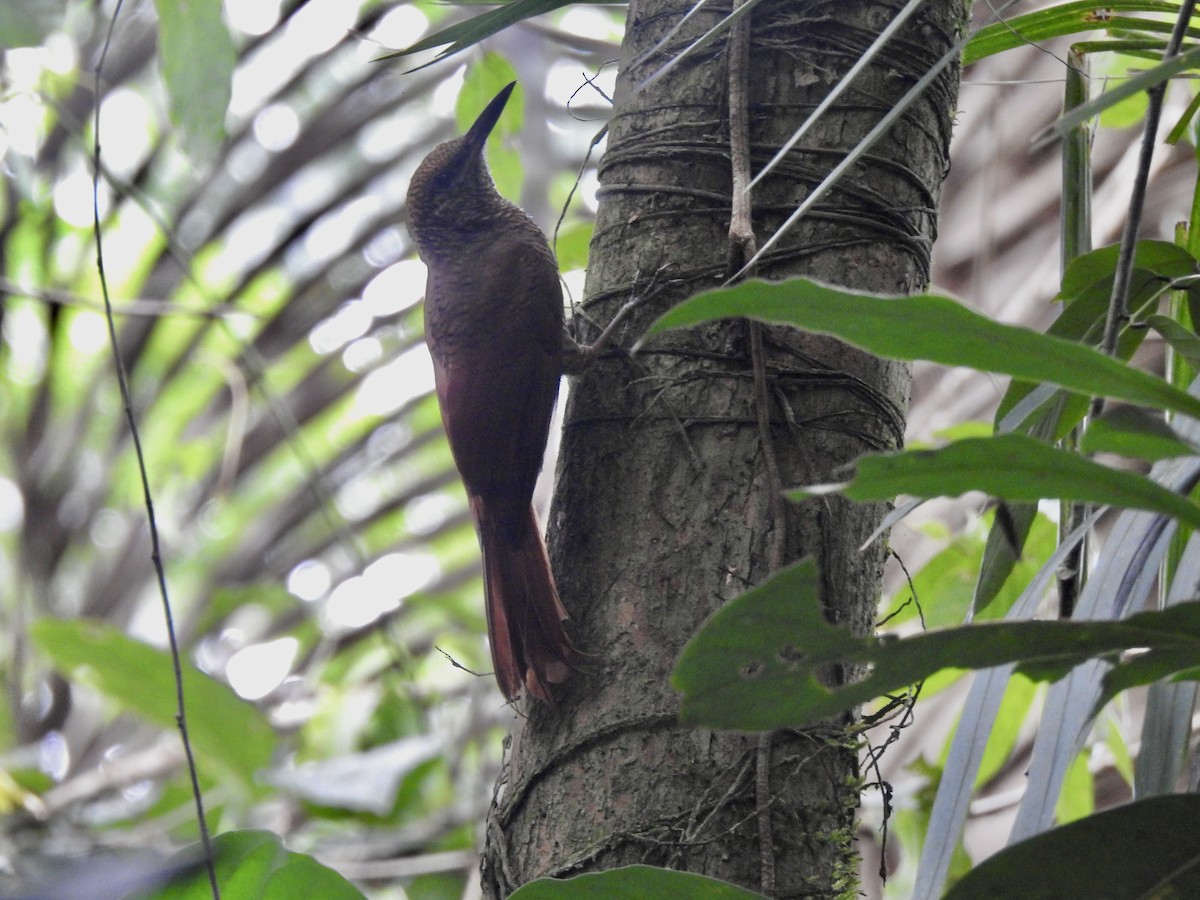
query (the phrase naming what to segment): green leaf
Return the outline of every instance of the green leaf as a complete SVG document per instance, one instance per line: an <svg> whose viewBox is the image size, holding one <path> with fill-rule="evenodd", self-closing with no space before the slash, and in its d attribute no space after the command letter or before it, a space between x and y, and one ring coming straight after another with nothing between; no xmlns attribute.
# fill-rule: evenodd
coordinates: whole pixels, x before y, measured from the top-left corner
<svg viewBox="0 0 1200 900"><path fill-rule="evenodd" d="M1089 753L1080 753L1068 768L1064 778L1061 792L1055 808L1055 819L1061 824L1079 820L1093 813L1095 809L1095 789L1094 780L1089 769Z"/></svg>
<svg viewBox="0 0 1200 900"><path fill-rule="evenodd" d="M1113 12L1158 12L1175 17L1178 13L1178 4L1164 0L1117 0L1100 5L1084 0L1084 2L1063 3L1035 12L1005 20L980 29L964 49L963 64L965 65L1006 50L1054 37L1109 28ZM1137 27L1147 27L1145 22L1124 18L1124 22L1134 21Z"/></svg>
<svg viewBox="0 0 1200 900"><path fill-rule="evenodd" d="M266 831L247 830L219 834L213 841L217 878L223 900L293 900L304 896L325 900L361 900L365 896L341 875L309 856L285 850L278 836ZM208 900L212 896L206 870L201 868L187 879L151 895L147 900ZM199 850L194 846L183 851L182 857L193 858Z"/></svg>
<svg viewBox="0 0 1200 900"><path fill-rule="evenodd" d="M469 876L460 871L458 872L439 872L416 876L404 884L404 900L461 900L465 895L474 896L468 889Z"/></svg>
<svg viewBox="0 0 1200 900"><path fill-rule="evenodd" d="M515 201L519 200L524 177L520 156L505 138L518 132L522 125L525 104L522 87L518 85L488 138L486 151L490 173L498 191L503 195ZM511 63L500 54L487 53L469 67L456 102L455 114L459 132L465 132L488 103L508 84L518 79Z"/></svg>
<svg viewBox="0 0 1200 900"><path fill-rule="evenodd" d="M566 224L558 233L555 248L560 270L566 272L586 267L594 225L593 221L579 221Z"/></svg>
<svg viewBox="0 0 1200 900"><path fill-rule="evenodd" d="M977 615L989 610L1004 585L1008 582L1024 551L1030 530L1037 517L1037 505L1033 503L1005 503L1000 514L1003 518L994 519L977 570L977 577L970 606Z"/></svg>
<svg viewBox="0 0 1200 900"><path fill-rule="evenodd" d="M171 120L180 129L182 148L195 163L205 163L213 159L224 136L224 124L232 89L232 75L237 59L232 39L222 20L220 0L154 0L159 19L159 62L166 89Z"/></svg>
<svg viewBox="0 0 1200 900"><path fill-rule="evenodd" d="M1104 677L1100 696L1096 702L1095 713L1119 693L1130 688L1151 684L1164 679L1179 681L1194 681L1200 679L1200 673L1197 669L1197 657L1179 648L1153 648L1117 662Z"/></svg>
<svg viewBox="0 0 1200 900"><path fill-rule="evenodd" d="M1080 450L1085 453L1109 452L1150 461L1195 455L1197 451L1178 435L1160 415L1139 407L1123 406L1108 411L1091 421L1080 442Z"/></svg>
<svg viewBox="0 0 1200 900"><path fill-rule="evenodd" d="M947 545L928 560L911 578L912 592L921 603L924 625L930 629L963 624L979 596L978 582L982 581L981 568L985 554L1004 527L991 523L985 544L981 533L986 524L986 518L953 535ZM975 608L975 621L1001 618L1039 568L1037 561L1054 549L1057 527L1047 518L1036 513L1036 505L1016 505L1019 513L1028 507L1031 512L1021 531L1022 544L1026 538L1033 544L1025 560L1010 558L1009 565L995 576L995 584L988 600L1001 599L985 609ZM906 608L887 619L888 630L917 617L915 604L909 604ZM893 598L893 602L910 594L906 584Z"/></svg>
<svg viewBox="0 0 1200 900"><path fill-rule="evenodd" d="M1165 382L1079 344L1026 329L995 322L946 297L929 294L897 297L853 293L804 279L779 282L751 281L733 287L701 293L670 310L652 325L647 335L723 318L748 317L829 334L881 356L905 360L922 360L1004 374L1031 381L1052 383L1087 396L1096 394L1200 417L1200 401Z"/></svg>
<svg viewBox="0 0 1200 900"><path fill-rule="evenodd" d="M1194 369L1200 369L1200 337L1171 318L1161 315L1152 315L1143 320L1144 324L1158 332L1169 345Z"/></svg>
<svg viewBox="0 0 1200 900"><path fill-rule="evenodd" d="M723 881L695 874L641 865L633 865L596 873L591 873L567 879L540 879L527 884L511 894L511 900L660 900L664 898L687 898L691 900L752 900L762 895Z"/></svg>
<svg viewBox="0 0 1200 900"><path fill-rule="evenodd" d="M987 736L987 744L975 778L975 788L981 788L1000 772L1013 756L1014 751L1023 736L1023 727L1041 692L1036 681L1019 674L1015 674L1009 679L1004 696ZM943 751L942 761L943 765L954 740L954 734L948 734Z"/></svg>
<svg viewBox="0 0 1200 900"><path fill-rule="evenodd" d="M1099 115L1099 125L1105 129L1117 129L1132 128L1144 119L1149 105L1149 98L1147 93L1143 91L1125 97L1106 107Z"/></svg>
<svg viewBox="0 0 1200 900"><path fill-rule="evenodd" d="M977 617L989 609L1025 552L1031 529L1037 515L1037 502L1021 503L1004 502L998 506L980 564L977 568L978 576L972 601L972 607ZM1056 390L1054 399L1042 408L1041 413L1028 422L1027 434L1037 439L1046 440L1055 433L1070 400L1086 401L1076 395ZM1014 390L1029 383L1013 381L1005 397L1013 394ZM1004 606L1006 610L1016 598L1015 594Z"/></svg>
<svg viewBox="0 0 1200 900"><path fill-rule="evenodd" d="M1103 333L1120 249L1119 245L1109 245L1074 258L1067 267L1058 299L1064 302L1063 311L1047 330L1048 334L1080 344L1098 346ZM1136 317L1144 307L1158 302L1173 280L1189 278L1197 273L1197 260L1184 249L1165 241L1142 240L1136 244L1133 270L1130 279L1129 304ZM1055 439L1063 438L1086 415L1087 401L1078 395L1072 395L1057 409L1050 412L1054 417L1052 432ZM1034 389L1034 383L1013 379L998 407L994 421L1001 422L1018 402ZM1145 329L1127 327L1121 332L1115 357L1127 361L1140 345L1146 333ZM1049 401L1042 408L1051 409Z"/></svg>
<svg viewBox="0 0 1200 900"><path fill-rule="evenodd" d="M975 621L1002 617L1037 573L1041 560L1046 558L1057 544L1058 527L1038 512L1036 503L1004 503L999 505L988 535L982 558L973 571L978 575L971 603Z"/></svg>
<svg viewBox="0 0 1200 900"><path fill-rule="evenodd" d="M1032 145L1035 150L1120 102L1200 64L1200 47L1193 47L1124 81L1111 88L1093 100L1069 111L1033 138Z"/></svg>
<svg viewBox="0 0 1200 900"><path fill-rule="evenodd" d="M130 638L111 626L92 620L60 620L44 618L33 624L30 634L35 645L63 674L118 703L122 709L156 725L172 730L176 728L176 690L170 654ZM187 721L190 739L201 767L213 766L240 782L244 791L253 789L255 773L269 764L275 747L275 733L260 712L232 691L185 661L183 665Z"/></svg>
<svg viewBox="0 0 1200 900"><path fill-rule="evenodd" d="M1106 731L1105 744L1110 751L1113 761L1113 765L1127 785L1134 786L1134 763L1123 734L1121 725L1115 721L1110 721Z"/></svg>
<svg viewBox="0 0 1200 900"><path fill-rule="evenodd" d="M426 50L447 45L434 59L412 71L431 65L470 47L516 23L572 4L579 0L512 0L504 5L462 22L443 28L402 50L383 56L380 60L400 58ZM599 2L599 0L584 0L584 2ZM603 2L618 2L618 0L603 0Z"/></svg>
<svg viewBox="0 0 1200 900"><path fill-rule="evenodd" d="M945 895L945 900L1010 900L1048 900L1067 897L1101 897L1111 900L1200 896L1200 829L1195 828L1200 816L1200 796L1192 794L1152 797L1107 810L1008 847L976 866Z"/></svg>
<svg viewBox="0 0 1200 900"><path fill-rule="evenodd" d="M32 47L39 46L50 32L62 23L67 5L65 0L19 0L19 2L10 2L0 3L0 48Z"/></svg>
<svg viewBox="0 0 1200 900"><path fill-rule="evenodd" d="M1077 298L1099 283L1107 288L1102 294L1109 295L1121 246L1114 244L1090 252L1071 260L1063 277L1060 298L1068 300ZM1154 240L1142 240L1136 244L1133 271L1142 271L1163 283L1197 274L1198 269L1197 260L1185 249L1169 242ZM1107 307L1106 303L1098 309L1090 309L1087 316L1094 320L1101 318ZM1083 337L1075 332L1059 332L1057 321L1051 330L1065 337Z"/></svg>
<svg viewBox="0 0 1200 900"><path fill-rule="evenodd" d="M862 456L857 462L854 478L844 485L829 485L787 492L793 501L834 490L855 501L889 500L901 494L923 497L956 496L975 489L1009 501L1036 501L1047 497L1155 511L1200 528L1200 507L1141 474L1113 469L1022 434L1012 433L986 438L968 438L935 450L919 450Z"/></svg>
<svg viewBox="0 0 1200 900"><path fill-rule="evenodd" d="M1138 614L1125 621L1038 621L985 623L926 633L905 639L856 636L846 628L827 623L819 595L820 578L815 563L808 558L784 570L719 610L686 645L671 679L684 696L680 716L684 723L723 729L765 731L819 720L904 688L940 670L950 668L981 669L1012 662L1044 664L1057 670L1134 647L1158 647L1200 654L1200 603L1179 604L1164 611ZM867 664L870 672L861 680L833 688L826 683L837 666Z"/></svg>
<svg viewBox="0 0 1200 900"><path fill-rule="evenodd" d="M1193 96L1186 109L1179 117L1175 125L1171 128L1165 141L1168 144L1173 146L1185 138L1189 126L1195 119L1197 114L1200 110L1200 93Z"/></svg>
<svg viewBox="0 0 1200 900"><path fill-rule="evenodd" d="M455 108L456 125L461 133L467 131L480 113L497 94L510 83L518 80L516 70L505 57L497 53L485 53L469 66L457 98ZM515 134L522 126L524 105L521 85L514 90L489 137L489 143L497 143L499 136Z"/></svg>

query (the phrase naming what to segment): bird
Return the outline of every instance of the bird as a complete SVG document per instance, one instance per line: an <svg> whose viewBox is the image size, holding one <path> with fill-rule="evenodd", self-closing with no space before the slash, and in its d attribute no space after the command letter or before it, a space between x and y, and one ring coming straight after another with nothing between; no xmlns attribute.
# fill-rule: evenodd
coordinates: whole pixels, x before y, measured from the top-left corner
<svg viewBox="0 0 1200 900"><path fill-rule="evenodd" d="M497 192L484 157L484 147L514 89L513 81L496 94L465 133L434 148L416 168L407 193L408 230L428 271L424 303L426 340L433 362L437 398L454 460L464 484L483 557L485 601L494 674L506 699L513 702L522 692L553 706L550 685L565 682L582 657L564 629L568 614L560 598L532 501L566 359L563 301L556 259L543 233L525 212Z"/></svg>

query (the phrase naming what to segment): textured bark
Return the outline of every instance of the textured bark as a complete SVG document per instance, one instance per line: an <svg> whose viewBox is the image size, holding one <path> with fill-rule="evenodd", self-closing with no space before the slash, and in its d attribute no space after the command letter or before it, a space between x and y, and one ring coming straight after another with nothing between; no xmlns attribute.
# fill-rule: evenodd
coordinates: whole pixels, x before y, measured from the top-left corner
<svg viewBox="0 0 1200 900"><path fill-rule="evenodd" d="M759 434L745 323L732 322L657 337L635 360L612 357L572 384L550 526L551 555L580 649L589 654L583 672L556 690L557 709L532 705L516 724L488 828L483 885L488 896L502 896L537 876L564 876L640 862L699 872L787 897L853 895L856 869L852 834L860 780L851 721L830 722L771 735L768 772L758 768L759 737L678 727L669 674L684 643L713 611L766 577L775 529ZM728 11L702 11L652 58L640 61L693 6L689 0L632 3L607 151L600 165L601 201L591 252L585 306L588 317L603 322L633 293L654 295L629 330L628 340L673 302L722 282L726 267L730 174L725 43L716 41L648 90L632 93L637 85ZM958 77L950 74L937 83L858 168L783 241L759 273L772 279L801 274L859 289L896 293L921 289L927 282L937 196L945 169ZM831 480L860 453L900 446L909 379L907 367L871 357L825 337L768 328L766 335L773 443L785 485ZM750 120L754 170L760 169L893 16L899 2L767 2L755 8L752 28ZM756 233L761 244L835 164L950 46L966 15L962 3L931 4L754 195ZM861 633L871 629L885 555L882 541L859 551L885 509L827 498L787 509L787 558L815 555L822 572L826 613ZM769 817L770 848L760 842L762 816Z"/></svg>

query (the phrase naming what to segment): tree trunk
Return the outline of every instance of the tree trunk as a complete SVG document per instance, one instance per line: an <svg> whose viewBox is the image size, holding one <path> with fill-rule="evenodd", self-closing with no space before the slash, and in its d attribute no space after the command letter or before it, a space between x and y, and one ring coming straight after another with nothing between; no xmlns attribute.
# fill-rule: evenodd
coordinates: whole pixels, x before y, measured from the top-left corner
<svg viewBox="0 0 1200 900"><path fill-rule="evenodd" d="M855 892L854 812L859 794L858 740L845 720L760 736L682 728L674 722L679 700L667 681L681 648L711 612L768 576L777 526L759 432L746 322L725 322L655 339L635 358L611 357L572 384L549 529L552 558L579 647L589 655L584 670L556 691L557 708L530 704L515 725L489 825L484 862L484 892L500 898L534 877L571 875L641 862L711 875L780 897L840 896ZM589 264L585 309L591 320L604 321L631 295L653 295L625 336L626 344L668 306L725 280L730 211L729 102L725 37L689 56L673 73L638 93L638 85L728 12L705 7L649 59L642 59L693 6L692 0L651 0L631 4L607 152L600 163L601 199ZM802 274L857 289L903 294L924 287L956 99L957 75L940 78L860 165L772 251L758 274L775 279ZM902 443L909 371L822 336L766 328L765 339L772 444L784 486L838 479L839 468L867 451L894 449ZM760 170L890 20L899 2L764 2L752 11L749 108L753 171ZM951 45L966 19L962 2L928 4L753 196L755 230L760 246L838 161ZM787 507L784 539L788 561L813 554L821 567L826 615L862 633L871 630L886 550L881 540L860 551L885 509L832 497Z"/></svg>

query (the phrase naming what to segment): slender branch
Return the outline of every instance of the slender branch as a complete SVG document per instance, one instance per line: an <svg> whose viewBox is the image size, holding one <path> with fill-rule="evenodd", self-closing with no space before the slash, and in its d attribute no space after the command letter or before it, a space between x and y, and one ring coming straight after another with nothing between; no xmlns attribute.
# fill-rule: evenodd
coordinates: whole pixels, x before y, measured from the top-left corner
<svg viewBox="0 0 1200 900"><path fill-rule="evenodd" d="M155 318L171 316L210 319L236 317L261 321L262 316L256 313L240 310L226 303L212 309L191 307L168 301L148 299L134 299L112 304L113 314L127 316L139 316ZM0 276L0 293L39 301L48 304L73 307L100 312L106 310L103 304L69 291L46 287L34 287Z"/></svg>
<svg viewBox="0 0 1200 900"><path fill-rule="evenodd" d="M1071 261L1092 250L1092 203L1093 184L1091 158L1091 128L1087 122L1067 131L1063 138L1062 155L1063 194L1060 223L1062 256L1061 269L1064 276ZM1071 617L1086 577L1087 541L1086 535L1073 549L1061 567L1058 580L1059 616L1066 619ZM1068 53L1064 97L1064 114L1090 100L1090 64L1087 56L1073 47ZM1059 532L1060 541L1073 532L1090 513L1089 504L1072 501L1061 501ZM1082 422L1067 439L1069 448L1077 449Z"/></svg>
<svg viewBox="0 0 1200 900"><path fill-rule="evenodd" d="M159 740L144 749L106 761L100 765L77 774L47 791L42 797L46 817L57 815L73 805L90 800L105 793L137 782L169 775L184 761L182 750L164 734Z"/></svg>
<svg viewBox="0 0 1200 900"><path fill-rule="evenodd" d="M753 229L750 187L749 65L750 15L746 14L736 20L730 33L728 55L729 77L729 123L732 190L728 272L751 276L755 271L747 264L755 255L756 240ZM766 472L772 524L772 539L769 565L772 572L782 568L786 549L786 509L784 504L782 480L774 446L770 418L770 396L766 380L762 324L751 319L749 330L758 429ZM768 896L775 891L776 866L773 842L770 787L772 744L772 733L768 732L759 736L755 759L755 790L760 858L760 887ZM746 5L749 0L735 0L734 12Z"/></svg>
<svg viewBox="0 0 1200 900"><path fill-rule="evenodd" d="M93 228L96 247L96 264L119 388L134 447L146 508L152 560L161 596L175 679L177 711L175 716L186 758L195 803L198 823L213 900L220 898L211 839L208 831L199 779L187 726L181 661L171 607L148 474L115 324L114 312L108 287L104 263L99 197L101 144L100 138L102 83L101 76L123 1L118 0L111 17L100 56L94 71L93 174Z"/></svg>
<svg viewBox="0 0 1200 900"><path fill-rule="evenodd" d="M753 231L751 194L748 79L749 75L749 16L744 16L735 23L731 32L728 63L730 76L729 105L730 149L732 188L728 272L751 278L757 270L747 264L756 254L756 239ZM786 549L786 509L782 492L782 480L772 438L769 391L767 387L761 323L751 320L749 326L752 364L755 387L757 422L767 476L773 524L773 540L769 564L772 572L783 567ZM738 0L735 9L749 1Z"/></svg>
<svg viewBox="0 0 1200 900"><path fill-rule="evenodd" d="M1125 223L1101 348L1102 352L1108 355L1115 354L1120 329L1128 317L1128 303L1137 239L1145 201L1145 197L1167 83L1163 81L1148 90L1148 103L1140 150L1138 166L1131 192L1129 215ZM1164 63L1178 54L1195 6L1195 0L1184 0L1162 58ZM1097 415L1103 410L1104 398L1096 397L1092 404L1092 414Z"/></svg>
<svg viewBox="0 0 1200 900"><path fill-rule="evenodd" d="M1128 305L1138 237L1165 94L1168 81L1162 81L1147 90L1148 101L1139 154L1138 164L1130 194L1129 213L1124 225L1100 350L1106 355L1115 356L1121 331L1129 317ZM1060 618L1071 617L1083 581L1086 558L1082 541L1064 563L1064 576L1060 581ZM1195 0L1184 0L1162 58L1165 62L1178 55L1195 6ZM1075 527L1090 511L1086 505L1072 504L1065 528ZM1098 417L1104 411L1105 397L1097 395L1092 398L1088 414L1090 418Z"/></svg>

